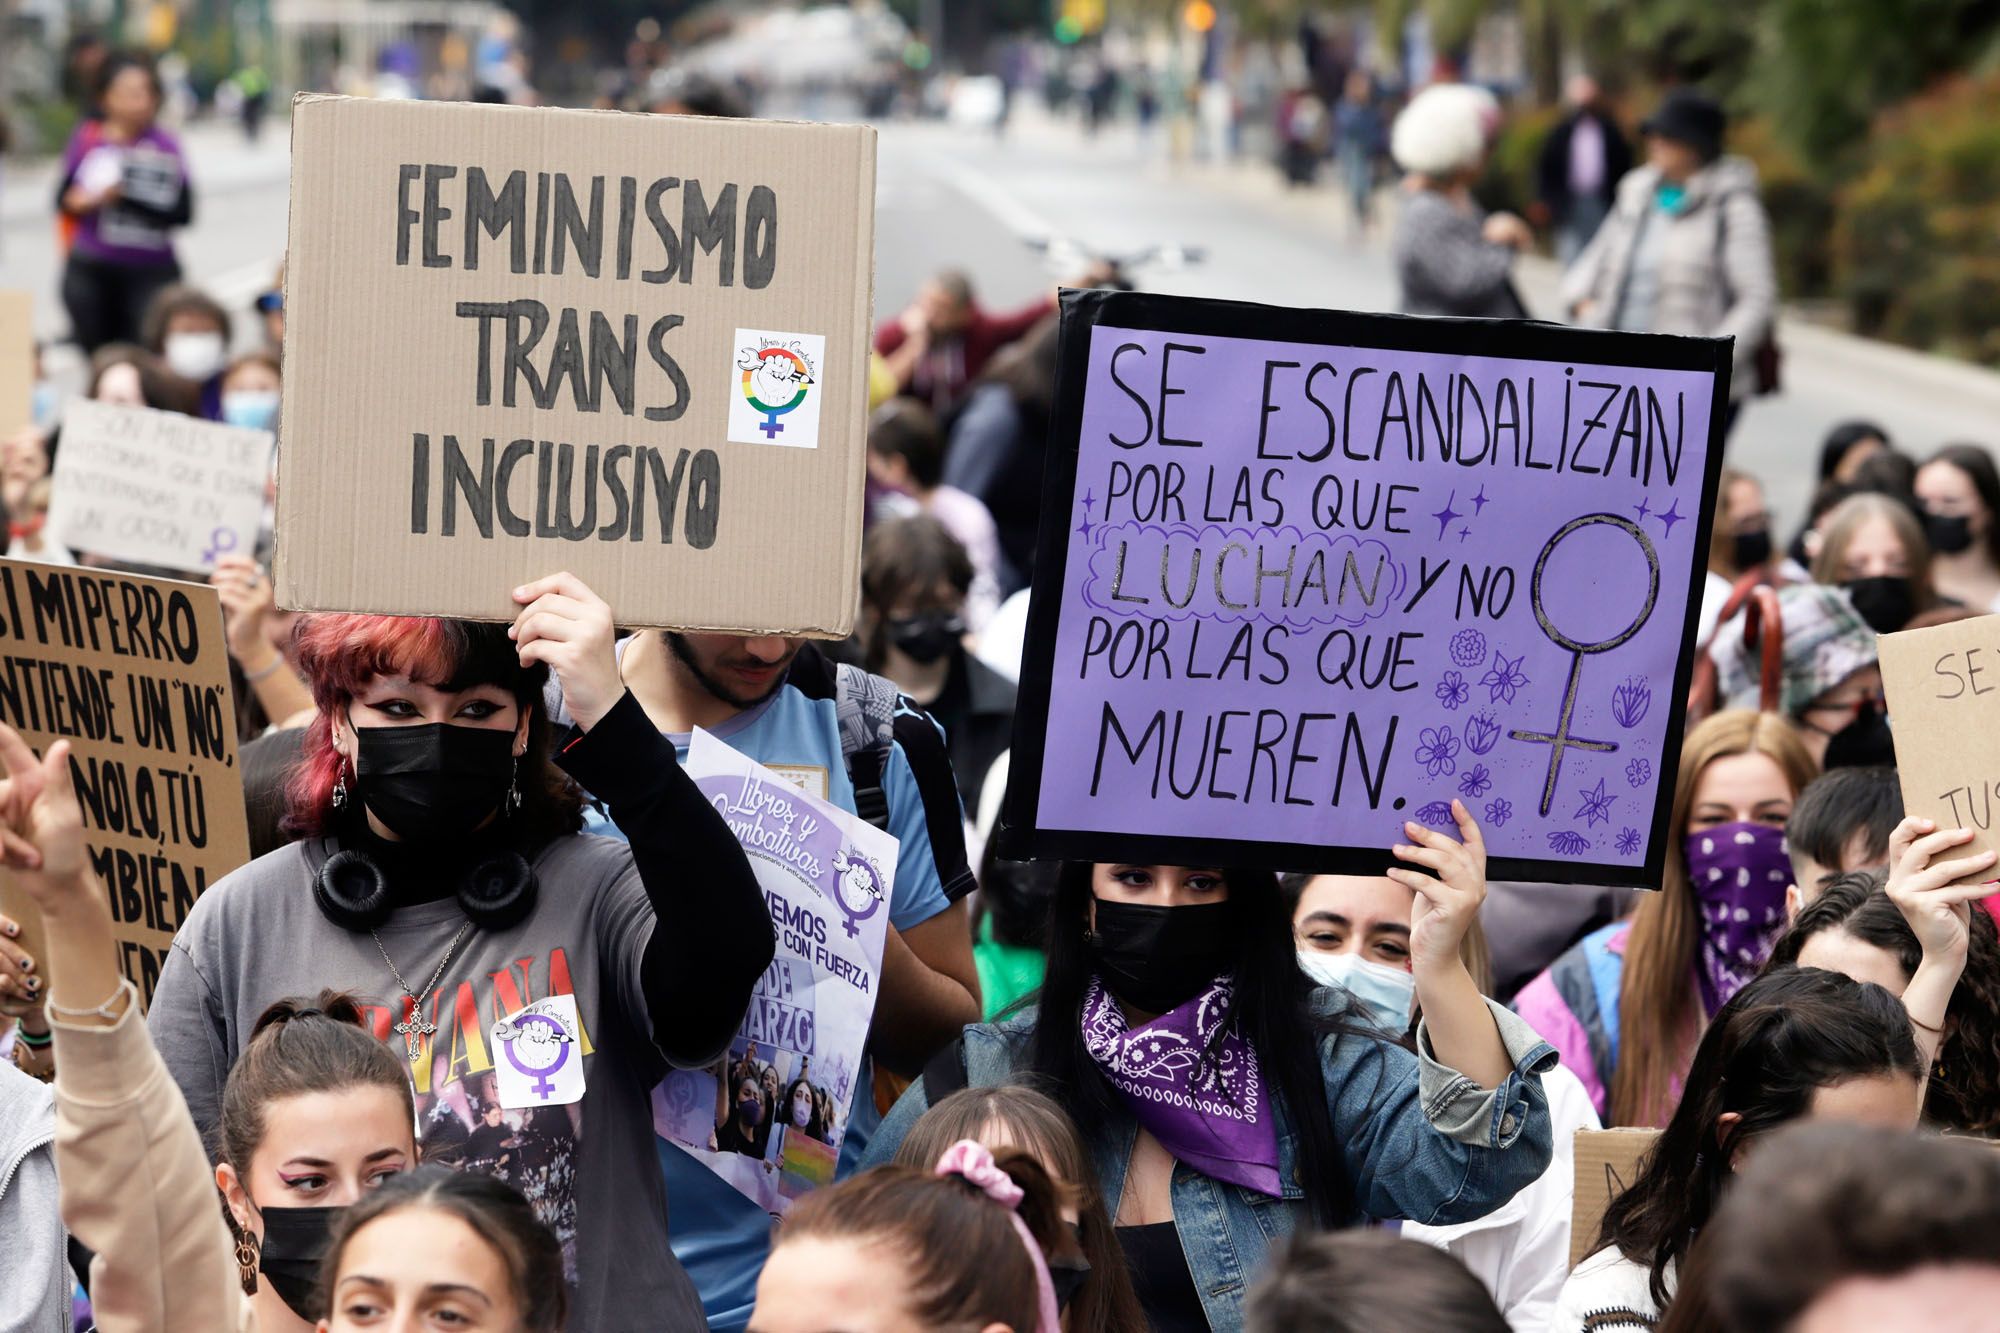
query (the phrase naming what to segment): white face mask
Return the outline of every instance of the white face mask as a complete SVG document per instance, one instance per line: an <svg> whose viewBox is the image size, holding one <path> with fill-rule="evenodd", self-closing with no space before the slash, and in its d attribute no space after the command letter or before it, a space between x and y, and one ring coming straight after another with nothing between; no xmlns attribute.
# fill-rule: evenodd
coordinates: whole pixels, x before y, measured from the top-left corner
<svg viewBox="0 0 2000 1333"><path fill-rule="evenodd" d="M164 358L170 371L183 378L204 383L223 369L226 359L226 345L220 332L185 332L169 334L164 341Z"/></svg>
<svg viewBox="0 0 2000 1333"><path fill-rule="evenodd" d="M794 1097L793 1104L793 1120L796 1127L803 1128L809 1126L812 1116L812 1103Z"/></svg>
<svg viewBox="0 0 2000 1333"><path fill-rule="evenodd" d="M1414 976L1411 972L1365 959L1356 953L1329 953L1300 949L1298 956L1301 967L1317 984L1343 988L1359 1003L1377 1025L1390 1032L1403 1033L1410 1024L1414 1001Z"/></svg>

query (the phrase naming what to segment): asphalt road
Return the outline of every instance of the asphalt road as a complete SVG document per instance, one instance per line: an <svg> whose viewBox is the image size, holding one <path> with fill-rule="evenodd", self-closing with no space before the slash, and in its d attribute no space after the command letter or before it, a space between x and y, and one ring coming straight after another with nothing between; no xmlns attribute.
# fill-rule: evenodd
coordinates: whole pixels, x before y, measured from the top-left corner
<svg viewBox="0 0 2000 1333"><path fill-rule="evenodd" d="M1395 305L1395 286L1381 235L1357 238L1331 191L1286 192L1265 168L1169 167L1161 144L1143 145L1128 131L1087 142L1067 127L1029 120L1002 138L931 125L887 125L880 138L875 305L882 318L895 314L935 270L954 266L968 271L983 302L998 309L1025 302L1058 281L1067 265L1030 247L1035 238L1124 254L1159 246L1200 247L1206 257L1194 266L1154 263L1137 274L1148 289L1292 305L1386 311ZM1831 424L1854 415L1877 419L1919 457L1947 439L2000 439L2000 377L1930 358L1807 329L1786 329L1786 392L1751 404L1732 442L1730 460L1765 477L1773 507L1787 525L1805 503L1819 438ZM187 275L239 309L268 283L285 244L287 156L282 125L252 148L229 126L211 126L187 134L198 190L198 218L180 247ZM56 300L57 254L49 207L53 184L46 171L28 169L0 181L0 286L27 288L36 296L38 332L58 338L67 324ZM1546 312L1553 275L1546 265L1529 265L1520 276L1528 300ZM74 361L57 354L55 367L73 376ZM238 339L254 336L246 318Z"/></svg>

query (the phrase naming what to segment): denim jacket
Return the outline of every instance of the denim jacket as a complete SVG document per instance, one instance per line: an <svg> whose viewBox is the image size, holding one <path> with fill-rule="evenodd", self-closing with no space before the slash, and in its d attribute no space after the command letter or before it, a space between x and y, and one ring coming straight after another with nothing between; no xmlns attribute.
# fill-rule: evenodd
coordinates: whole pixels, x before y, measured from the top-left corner
<svg viewBox="0 0 2000 1333"><path fill-rule="evenodd" d="M1321 1061L1335 1145L1341 1154L1354 1210L1341 1222L1356 1226L1371 1219L1403 1219L1441 1225L1482 1218L1544 1172L1552 1153L1549 1108L1539 1075L1558 1057L1518 1016L1488 1001L1513 1068L1500 1088L1488 1090L1430 1058L1428 1034L1419 1027L1419 1055L1384 1039L1342 1032L1321 1039ZM1216 1333L1235 1333L1243 1327L1241 1303L1271 1248L1297 1228L1312 1225L1301 1184L1297 1135L1282 1099L1276 1098L1282 1200L1175 1165L1171 1189L1174 1222L1208 1321ZM1030 1009L1005 1022L967 1027L964 1036L968 1084L985 1087L1007 1082L1024 1056L1036 1014ZM1122 1108L1098 1125L1080 1126L1109 1216L1116 1216L1139 1123ZM921 1079L906 1091L881 1124L862 1162L865 1167L887 1163L928 1103ZM1322 990L1318 1004L1329 1013L1341 1003Z"/></svg>

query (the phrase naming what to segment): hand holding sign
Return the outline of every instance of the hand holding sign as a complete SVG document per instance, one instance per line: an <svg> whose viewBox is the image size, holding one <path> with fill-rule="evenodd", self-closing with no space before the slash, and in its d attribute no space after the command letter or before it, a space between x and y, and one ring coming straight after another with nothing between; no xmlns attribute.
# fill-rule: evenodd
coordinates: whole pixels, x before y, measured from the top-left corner
<svg viewBox="0 0 2000 1333"><path fill-rule="evenodd" d="M1391 850L1399 860L1430 869L1435 876L1399 867L1387 870L1387 877L1415 892L1410 939L1412 970L1421 975L1436 968L1460 963L1460 946L1487 894L1486 851L1481 829L1461 801L1453 799L1450 809L1462 841L1414 822L1405 822L1404 832L1416 845L1396 845Z"/></svg>
<svg viewBox="0 0 2000 1333"><path fill-rule="evenodd" d="M615 628L610 607L579 579L565 571L514 589L513 600L523 606L508 634L516 641L523 666L545 662L556 675L570 715L581 729L588 731L617 703L624 691L615 652Z"/></svg>
<svg viewBox="0 0 2000 1333"><path fill-rule="evenodd" d="M1890 837L1887 891L1922 945L1922 959L1903 996L1925 1064L1931 1063L1941 1042L1948 1006L1965 966L1968 952L1972 903L1993 891L1993 882L1959 883L1968 877L1991 872L1997 854L1989 849L1949 860L1938 860L1942 855L1973 840L1973 832L1963 829L1938 830L1934 820L1912 815L1899 824Z"/></svg>

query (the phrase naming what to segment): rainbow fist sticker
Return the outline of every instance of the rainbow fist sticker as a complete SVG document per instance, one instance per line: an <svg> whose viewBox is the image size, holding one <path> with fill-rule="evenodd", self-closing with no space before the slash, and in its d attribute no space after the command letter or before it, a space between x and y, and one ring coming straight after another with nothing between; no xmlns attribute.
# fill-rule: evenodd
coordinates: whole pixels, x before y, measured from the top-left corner
<svg viewBox="0 0 2000 1333"><path fill-rule="evenodd" d="M727 439L732 442L779 445L798 448L817 448L825 338L819 335L738 329L735 338Z"/></svg>

